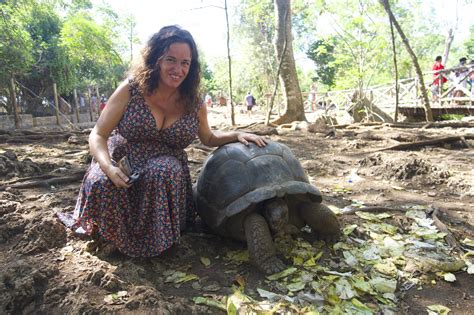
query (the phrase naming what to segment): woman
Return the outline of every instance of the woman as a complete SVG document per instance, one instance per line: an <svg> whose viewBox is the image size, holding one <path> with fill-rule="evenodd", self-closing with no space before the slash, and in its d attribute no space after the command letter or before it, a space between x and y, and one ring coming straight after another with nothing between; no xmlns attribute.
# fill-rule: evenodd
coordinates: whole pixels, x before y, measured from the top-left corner
<svg viewBox="0 0 474 315"><path fill-rule="evenodd" d="M233 132L216 132L211 130L208 124L206 106L202 106L199 98L200 66L196 45L190 33L176 26L167 26L152 36L143 50L140 63L131 70L130 78L122 83L113 94L89 137L90 152L94 158L85 176L77 202L72 227L84 229L87 234L95 232L125 255L145 257L156 256L180 241L180 231L194 222L195 212L192 197L192 186L185 149L198 134L203 145L218 146L231 142L239 141L245 144L251 141L262 147L266 144L263 138L252 134ZM116 162L127 156L133 172L139 174L138 180L131 184L127 175Z"/></svg>

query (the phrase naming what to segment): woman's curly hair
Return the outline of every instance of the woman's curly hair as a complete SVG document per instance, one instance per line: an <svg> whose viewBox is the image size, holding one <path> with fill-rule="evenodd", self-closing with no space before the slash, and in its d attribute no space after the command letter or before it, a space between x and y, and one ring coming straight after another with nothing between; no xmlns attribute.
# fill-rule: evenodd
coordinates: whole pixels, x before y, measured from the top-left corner
<svg viewBox="0 0 474 315"><path fill-rule="evenodd" d="M180 97L179 101L183 103L188 112L197 106L200 101L199 94L201 72L201 68L199 60L199 55L196 44L191 34L187 31L176 25L171 25L162 28L149 39L146 45L141 52L141 58L137 64L131 69L129 74L138 85L138 89L145 95L153 93L159 86L160 72L157 62L168 51L171 44L176 43L184 43L188 44L191 50L191 63L188 74L179 87Z"/></svg>

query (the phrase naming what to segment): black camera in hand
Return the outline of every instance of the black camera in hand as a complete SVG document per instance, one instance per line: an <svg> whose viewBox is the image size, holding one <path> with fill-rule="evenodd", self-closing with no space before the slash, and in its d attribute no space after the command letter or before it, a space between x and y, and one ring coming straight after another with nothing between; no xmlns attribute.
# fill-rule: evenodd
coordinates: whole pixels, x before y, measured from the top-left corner
<svg viewBox="0 0 474 315"><path fill-rule="evenodd" d="M132 184L137 181L140 177L140 173L138 172L132 173L132 169L129 161L126 155L118 162L118 166L122 171L129 179L128 178L127 184Z"/></svg>

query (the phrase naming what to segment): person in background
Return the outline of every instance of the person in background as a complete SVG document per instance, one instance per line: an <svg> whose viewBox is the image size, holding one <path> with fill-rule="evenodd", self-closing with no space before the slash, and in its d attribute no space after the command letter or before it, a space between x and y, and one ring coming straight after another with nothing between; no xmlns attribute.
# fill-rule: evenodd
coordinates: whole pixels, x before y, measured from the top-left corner
<svg viewBox="0 0 474 315"><path fill-rule="evenodd" d="M207 106L212 108L212 99L211 95L207 94L206 93L205 99L205 103Z"/></svg>
<svg viewBox="0 0 474 315"><path fill-rule="evenodd" d="M256 101L254 97L253 96L250 91L249 91L245 97L244 101L245 107L246 105L248 117L251 117L252 115L252 108L256 105Z"/></svg>
<svg viewBox="0 0 474 315"><path fill-rule="evenodd" d="M99 111L98 106L99 108L98 100L97 96L94 94L92 94L90 98L90 106L92 113L99 115L100 114Z"/></svg>
<svg viewBox="0 0 474 315"><path fill-rule="evenodd" d="M439 70L443 70L444 68L443 64L442 63L442 57L438 55L435 59L435 63L433 65L432 70L436 72L433 73L433 81L431 85L431 90L433 99L433 103L434 102L438 101L439 97L440 89L442 86L442 84L446 83L447 81L446 77L444 75L440 74ZM440 86L440 82L439 78L441 75L441 87Z"/></svg>
<svg viewBox="0 0 474 315"><path fill-rule="evenodd" d="M106 105L107 99L103 93L101 96L99 107L99 115L101 114L104 109Z"/></svg>
<svg viewBox="0 0 474 315"><path fill-rule="evenodd" d="M219 106L225 106L227 105L227 101L225 97L222 95L219 97Z"/></svg>
<svg viewBox="0 0 474 315"><path fill-rule="evenodd" d="M106 254L117 249L122 253L134 257L150 257L159 255L180 241L181 232L193 225L196 213L192 193L192 183L185 149L198 136L203 144L209 146L219 146L232 142L240 142L246 145L253 141L259 148L266 145L265 138L256 135L237 131L223 132L211 130L208 123L207 108L201 101L199 94L201 74L198 50L191 34L178 26L165 26L150 38L141 52L141 61L130 70L129 76L110 97L104 110L89 137L89 146L93 160L85 175L73 215L58 213L59 218L67 225L78 232L94 235L103 242L101 250Z"/></svg>
<svg viewBox="0 0 474 315"><path fill-rule="evenodd" d="M316 109L316 95L317 91L316 89L316 85L314 82L311 86L310 91L308 95L308 101L310 102L312 111L314 112Z"/></svg>
<svg viewBox="0 0 474 315"><path fill-rule="evenodd" d="M469 70L467 66L467 57L463 57L459 59L459 63L455 72L455 80L456 87L454 90L453 96L456 97L461 97L466 96L465 90L467 90L467 86Z"/></svg>
<svg viewBox="0 0 474 315"><path fill-rule="evenodd" d="M85 110L85 99L83 94L81 93L79 97L79 100L80 112L84 112Z"/></svg>

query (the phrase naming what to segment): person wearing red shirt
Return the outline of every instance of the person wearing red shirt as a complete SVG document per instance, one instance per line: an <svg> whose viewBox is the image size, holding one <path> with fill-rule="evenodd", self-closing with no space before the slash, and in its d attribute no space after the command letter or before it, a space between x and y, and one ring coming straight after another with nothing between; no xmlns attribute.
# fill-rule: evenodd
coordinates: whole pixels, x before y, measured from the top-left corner
<svg viewBox="0 0 474 315"><path fill-rule="evenodd" d="M439 97L440 88L439 85L439 76L441 75L442 79L442 83L443 85L447 81L446 77L439 73L439 70L445 69L442 63L442 58L441 56L437 56L433 65L432 70L437 72L433 72L433 78L434 78L431 89L433 97L433 101L437 101Z"/></svg>
<svg viewBox="0 0 474 315"><path fill-rule="evenodd" d="M99 115L101 114L104 109L106 105L107 100L105 96L103 95L102 95L100 100L99 111Z"/></svg>

